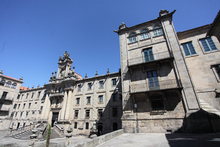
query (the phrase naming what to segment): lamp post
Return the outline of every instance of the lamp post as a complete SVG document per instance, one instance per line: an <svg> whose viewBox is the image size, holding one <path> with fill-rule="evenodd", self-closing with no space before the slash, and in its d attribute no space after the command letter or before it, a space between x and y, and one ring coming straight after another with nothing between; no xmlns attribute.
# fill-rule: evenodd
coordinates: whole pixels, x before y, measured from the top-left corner
<svg viewBox="0 0 220 147"><path fill-rule="evenodd" d="M135 133L139 133L138 123L138 119L137 108L137 104L135 102L134 106L136 115L136 128Z"/></svg>

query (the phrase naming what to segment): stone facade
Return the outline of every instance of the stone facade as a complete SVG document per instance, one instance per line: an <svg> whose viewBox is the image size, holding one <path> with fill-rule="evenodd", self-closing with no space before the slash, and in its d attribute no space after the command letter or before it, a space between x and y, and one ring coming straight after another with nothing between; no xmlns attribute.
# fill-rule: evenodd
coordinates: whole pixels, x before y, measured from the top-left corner
<svg viewBox="0 0 220 147"><path fill-rule="evenodd" d="M123 128L125 132L168 132L197 130L197 132L205 130L220 131L219 124L220 109L219 105L220 89L220 43L216 37L209 33L214 25L208 25L181 32L176 33L173 23L172 18L175 11L170 13L165 10L161 10L158 18L131 27L121 24L116 32L118 33L120 45L120 58L121 68L120 72L114 73L109 73L109 71L104 75L97 74L89 79L86 75L84 79L71 67L73 62L69 55L66 51L63 56L59 58L57 72L53 72L48 83L41 87L23 90L20 91L19 96L15 95L10 115L12 119L10 127L16 129L32 124L43 123L48 123L62 130L66 130L72 128L74 134L89 134L95 130L99 135Z"/></svg>
<svg viewBox="0 0 220 147"><path fill-rule="evenodd" d="M208 55L198 52L197 57L187 58L184 54L181 43L188 41L198 42L198 38L206 37L207 29L203 27L200 29L196 29L192 32L187 30L185 33L178 33L178 37L173 25L172 18L175 11L170 13L164 9L160 13L158 18L147 22L130 27L128 27L124 24L121 24L116 32L117 32L119 36L121 61L121 72L122 84L123 106L122 126L126 132L172 132L188 128L193 123L197 124L203 119L202 117L185 121L186 118L190 118L191 114L195 114L200 111L202 102L199 100L204 99L207 103L209 100L210 107L219 107L219 101L214 96L217 89L219 89L219 84L215 77L215 76L219 77L219 71L216 71L214 76L212 66L216 66L220 64L218 53L220 48L219 43L215 37L211 37L210 41L212 38L216 46L216 50ZM196 48L201 48L196 42Z"/></svg>
<svg viewBox="0 0 220 147"><path fill-rule="evenodd" d="M2 71L0 74L0 130L4 130L8 129L11 121L10 112L11 114L12 104L14 99L17 98L22 83L22 79L17 79L3 75Z"/></svg>

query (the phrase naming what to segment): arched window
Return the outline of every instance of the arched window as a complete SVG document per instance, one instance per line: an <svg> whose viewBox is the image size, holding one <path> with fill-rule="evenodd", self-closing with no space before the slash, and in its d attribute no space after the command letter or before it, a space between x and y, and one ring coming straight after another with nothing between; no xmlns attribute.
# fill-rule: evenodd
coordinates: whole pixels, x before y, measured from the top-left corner
<svg viewBox="0 0 220 147"><path fill-rule="evenodd" d="M141 35L141 40L142 40L150 38L150 33L149 35L148 29L143 29L142 28L141 33L140 37Z"/></svg>
<svg viewBox="0 0 220 147"><path fill-rule="evenodd" d="M13 87L15 89L17 85L18 84L14 82L12 85L12 89Z"/></svg>
<svg viewBox="0 0 220 147"><path fill-rule="evenodd" d="M135 32L131 32L133 33L130 33L128 39L129 43L132 43L137 42L137 37Z"/></svg>
<svg viewBox="0 0 220 147"><path fill-rule="evenodd" d="M2 78L0 80L0 85L3 86L4 86L5 82L5 80L6 79Z"/></svg>
<svg viewBox="0 0 220 147"><path fill-rule="evenodd" d="M154 25L154 30L153 31L154 37L160 36L163 35L163 31L161 27L157 25L155 27Z"/></svg>

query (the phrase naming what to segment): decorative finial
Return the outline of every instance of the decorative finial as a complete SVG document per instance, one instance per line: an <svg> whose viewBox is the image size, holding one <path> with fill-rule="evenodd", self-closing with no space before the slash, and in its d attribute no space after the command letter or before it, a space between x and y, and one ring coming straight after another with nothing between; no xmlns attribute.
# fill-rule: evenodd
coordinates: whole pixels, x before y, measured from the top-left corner
<svg viewBox="0 0 220 147"><path fill-rule="evenodd" d="M85 78L88 78L87 72L85 75Z"/></svg>
<svg viewBox="0 0 220 147"><path fill-rule="evenodd" d="M99 75L98 74L98 71L96 71L95 76Z"/></svg>
<svg viewBox="0 0 220 147"><path fill-rule="evenodd" d="M109 68L107 68L107 74L110 74Z"/></svg>
<svg viewBox="0 0 220 147"><path fill-rule="evenodd" d="M119 30L126 28L128 27L126 25L123 21L119 26Z"/></svg>

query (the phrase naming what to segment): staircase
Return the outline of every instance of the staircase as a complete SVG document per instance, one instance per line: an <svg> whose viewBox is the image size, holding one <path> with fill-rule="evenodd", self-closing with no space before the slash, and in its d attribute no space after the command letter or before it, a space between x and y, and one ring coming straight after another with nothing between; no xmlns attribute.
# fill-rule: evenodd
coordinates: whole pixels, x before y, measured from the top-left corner
<svg viewBox="0 0 220 147"><path fill-rule="evenodd" d="M212 106L208 103L201 99L200 100L199 99L201 108L209 113L212 113L217 115L220 116L220 110L218 110Z"/></svg>

